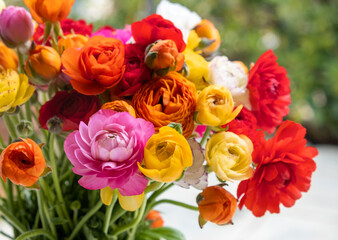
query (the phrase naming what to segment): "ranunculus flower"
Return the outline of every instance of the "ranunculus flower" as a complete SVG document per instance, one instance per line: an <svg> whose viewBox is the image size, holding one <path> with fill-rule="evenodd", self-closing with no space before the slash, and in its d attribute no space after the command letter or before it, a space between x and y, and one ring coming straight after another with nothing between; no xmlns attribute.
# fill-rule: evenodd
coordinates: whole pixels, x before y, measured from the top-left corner
<svg viewBox="0 0 338 240"><path fill-rule="evenodd" d="M92 34L93 29L93 25L91 24L88 25L85 20L78 20L76 21L72 19L65 19L61 21L60 22L61 28L63 32L63 35L66 36L70 34L79 34L88 37ZM41 45L44 41L43 36L44 38L45 24L43 23L37 26L34 33L33 38L33 39L37 45ZM50 38L46 41L46 45L50 46L49 42ZM59 39L61 38L59 35Z"/></svg>
<svg viewBox="0 0 338 240"><path fill-rule="evenodd" d="M195 52L190 49L187 48L184 52L185 58L185 62L188 68L188 72L187 79L193 82L194 83L197 90L201 90L209 85L206 81L208 72L208 63L202 56Z"/></svg>
<svg viewBox="0 0 338 240"><path fill-rule="evenodd" d="M224 128L228 127L228 131L235 133L238 135L242 134L250 138L254 146L254 150L256 147L256 145L261 143L261 138L264 138L265 136L264 132L260 130L257 130L257 121L256 117L252 114L253 113L244 107L243 107L239 114L238 114L236 118L227 124L222 126Z"/></svg>
<svg viewBox="0 0 338 240"><path fill-rule="evenodd" d="M31 97L35 90L33 86L29 85L27 76L23 74L19 74L13 70L9 69L5 71L0 72L0 87L1 91L0 98L0 113L14 110L18 106L24 103Z"/></svg>
<svg viewBox="0 0 338 240"><path fill-rule="evenodd" d="M31 186L35 184L45 169L46 163L39 145L32 140L28 138L21 141L10 144L1 154L0 159L0 175L5 182L7 178L11 180L15 185Z"/></svg>
<svg viewBox="0 0 338 240"><path fill-rule="evenodd" d="M154 42L158 40L163 40L170 39L174 41L177 47L179 52L183 52L186 46L185 41L184 43L182 32L177 28L174 25L171 21L165 19L159 15L153 14L146 18L141 21L135 22L131 25L132 33L135 42L140 44L145 47Z"/></svg>
<svg viewBox="0 0 338 240"><path fill-rule="evenodd" d="M152 124L143 119L135 118L128 113L124 112L116 112L112 110L101 109L90 118L88 125L83 122L80 123L79 130L72 132L66 139L64 146L66 155L73 165L73 172L83 177L78 181L82 187L92 190L105 188L109 186L112 189L118 189L121 195L126 196L139 195L143 193L148 181L138 170L138 163L142 163L144 152L144 148L148 140L154 133L154 128Z"/></svg>
<svg viewBox="0 0 338 240"><path fill-rule="evenodd" d="M33 17L38 23L42 23L48 21L54 23L62 20L66 18L69 14L73 5L75 0L56 0L58 1L50 0L24 0L24 2L29 9Z"/></svg>
<svg viewBox="0 0 338 240"><path fill-rule="evenodd" d="M161 216L160 212L154 210L150 210L145 219L146 220L151 221L151 223L150 227L154 229L154 228L158 228L163 226L164 222Z"/></svg>
<svg viewBox="0 0 338 240"><path fill-rule="evenodd" d="M184 54L178 52L175 42L171 40L159 40L154 43L148 46L146 55L144 60L147 66L158 74L164 76L170 71L179 71L182 69L184 62Z"/></svg>
<svg viewBox="0 0 338 240"><path fill-rule="evenodd" d="M111 38L105 38L101 36L96 36L89 39L85 46L80 49L74 48L70 48L63 52L62 57L62 64L66 68L62 71L72 78L70 82L74 89L83 94L88 95L96 95L102 93L108 88L115 86L121 79L125 70L124 59L124 45L120 40Z"/></svg>
<svg viewBox="0 0 338 240"><path fill-rule="evenodd" d="M61 61L59 53L54 49L51 47L41 45L37 45L34 49L29 51L29 56L26 61L25 68L26 71L29 76L32 77L36 74L43 78L43 80L47 81L52 79L59 75L61 68ZM35 72L31 73L31 68Z"/></svg>
<svg viewBox="0 0 338 240"><path fill-rule="evenodd" d="M237 208L237 201L235 197L230 193L220 186L210 186L203 190L201 194L202 200L198 204L200 215L204 220L212 222L218 224L223 225L231 222Z"/></svg>
<svg viewBox="0 0 338 240"><path fill-rule="evenodd" d="M274 132L276 127L277 126L282 123L283 119L289 112L289 104L291 103L290 90L290 83L285 68L279 66L277 62L277 58L272 50L267 50L257 61L253 67L249 70L249 79L248 88L250 92L250 100L252 107L252 111L258 121L258 127L270 133Z"/></svg>
<svg viewBox="0 0 338 240"><path fill-rule="evenodd" d="M80 48L84 46L87 43L88 39L88 38L82 35L78 34L70 34L62 38L61 37L58 41L58 48L61 55L64 50L65 50L72 47L76 48Z"/></svg>
<svg viewBox="0 0 338 240"><path fill-rule="evenodd" d="M196 117L197 121L202 124L212 126L220 126L225 124L233 120L239 113L241 111L242 105L234 109L234 104L232 96L229 90L222 86L214 85L210 85L202 90L198 95L197 99L196 108L196 113L197 111Z"/></svg>
<svg viewBox="0 0 338 240"><path fill-rule="evenodd" d="M242 208L244 204L257 217L264 215L267 210L273 213L280 213L280 208L279 206L281 202L285 207L290 207L294 205L296 200L302 196L301 192L307 192L311 184L311 174L316 170L316 165L313 159L318 153L317 149L313 147L307 147L305 138L306 129L297 123L287 120L281 124L274 137L267 141L263 139L254 152L253 156L253 160L257 165L254 174L252 178L241 182L237 190L237 195L240 200L239 208Z"/></svg>
<svg viewBox="0 0 338 240"><path fill-rule="evenodd" d="M169 72L166 76L160 77L156 77L144 84L134 96L131 103L136 112L136 116L146 119L154 124L156 130L157 132L160 127L167 126L170 122L181 123L183 130L183 134L185 137L189 137L193 131L194 125L193 114L195 110L196 100L196 91L194 85L183 77L183 76L175 72Z"/></svg>
<svg viewBox="0 0 338 240"><path fill-rule="evenodd" d="M157 14L162 16L164 18L171 21L177 28L181 30L183 37L184 41L187 42L189 31L193 29L197 24L201 22L201 18L196 12L190 11L187 7L183 6L178 3L171 3L170 1L166 0L162 0L158 5L156 11Z"/></svg>
<svg viewBox="0 0 338 240"><path fill-rule="evenodd" d="M191 166L193 161L192 154L190 147L185 137L176 130L168 126L164 126L159 129L159 133L153 135L148 141L145 147L144 152L144 160L142 166L139 162L139 168L142 173L149 178L156 181L161 182L172 182L178 179L182 174L185 168Z"/></svg>
<svg viewBox="0 0 338 240"><path fill-rule="evenodd" d="M135 111L133 107L130 104L123 100L115 100L115 101L104 103L104 105L100 108L103 109L109 109L113 110L117 112L127 112L134 117L136 117Z"/></svg>
<svg viewBox="0 0 338 240"><path fill-rule="evenodd" d="M242 67L238 64L230 61L226 56L217 56L209 63L208 70L208 75L207 80L210 84L214 84L218 85L223 86L229 89L234 99L236 95L241 95L245 93L246 88L248 81L248 75L244 71Z"/></svg>
<svg viewBox="0 0 338 240"><path fill-rule="evenodd" d="M11 69L16 70L18 67L19 62L18 57L15 51L14 50L9 48L4 44L0 41L0 71Z"/></svg>
<svg viewBox="0 0 338 240"><path fill-rule="evenodd" d="M114 28L109 26L105 26L99 29L94 33L90 36L101 36L111 38L115 38L120 40L125 44L131 39L132 35L131 31L131 27L130 25L126 25L124 29L114 29Z"/></svg>
<svg viewBox="0 0 338 240"><path fill-rule="evenodd" d="M201 39L201 42L199 43L199 47L202 51L202 55L206 57L210 56L217 51L221 43L220 35L219 32L212 22L206 19L203 19L202 21L195 26L194 30ZM212 42L211 43L211 44L208 43ZM205 47L202 46L205 45Z"/></svg>
<svg viewBox="0 0 338 240"><path fill-rule="evenodd" d="M212 135L210 139L208 140L205 151L206 151L206 159L208 164L211 168L216 174L218 178L225 181L232 180L244 180L250 178L253 174L253 170L251 167L252 159L253 145L251 141L247 136L243 135L238 135L232 132L221 131L221 132Z"/></svg>
<svg viewBox="0 0 338 240"><path fill-rule="evenodd" d="M32 36L34 32L34 27L30 13L25 10L24 8L20 7L13 6L9 6L2 11L0 15L0 35L5 44L10 47L16 47L20 44L24 43L29 40Z"/></svg>
<svg viewBox="0 0 338 240"><path fill-rule="evenodd" d="M123 77L118 86L118 89L121 91L118 96L130 96L135 94L146 81L150 80L151 76L151 70L145 65L144 60L145 53L144 52L144 48L139 44L125 44L125 62L126 68Z"/></svg>
<svg viewBox="0 0 338 240"><path fill-rule="evenodd" d="M57 92L55 96L50 100L45 103L40 109L39 114L39 120L40 124L44 129L48 129L48 120L54 117L58 117L62 122L62 131L66 131L77 130L81 121L87 124L91 115L92 115L99 110L101 105L98 96L89 96L81 94L73 90L74 91L69 92L65 91L61 91Z"/></svg>

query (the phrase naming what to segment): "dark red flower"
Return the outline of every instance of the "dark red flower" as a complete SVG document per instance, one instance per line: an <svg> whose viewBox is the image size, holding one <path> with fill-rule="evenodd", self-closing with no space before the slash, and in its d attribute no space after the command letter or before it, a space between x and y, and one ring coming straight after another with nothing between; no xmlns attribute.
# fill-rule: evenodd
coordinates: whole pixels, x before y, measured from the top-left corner
<svg viewBox="0 0 338 240"><path fill-rule="evenodd" d="M257 165L253 177L240 183L237 190L237 197L240 198L239 208L241 209L244 205L251 210L254 215L258 217L264 215L267 210L273 213L280 213L279 206L281 202L285 207L290 207L294 205L296 200L302 196L301 192L307 192L311 184L311 176L316 168L316 163L312 160L318 153L317 148L305 146L307 142L305 138L306 129L299 124L288 120L281 124L274 137L267 141L263 139L257 150L253 154L253 160Z"/></svg>
<svg viewBox="0 0 338 240"><path fill-rule="evenodd" d="M277 62L277 58L272 50L267 50L257 61L253 67L249 70L249 77L248 88L250 92L250 100L252 107L252 113L256 116L258 123L257 127L270 133L274 132L276 127L282 123L283 119L289 112L289 104L291 103L290 90L290 83L285 68L279 66Z"/></svg>
<svg viewBox="0 0 338 240"><path fill-rule="evenodd" d="M135 39L135 42L140 44L144 46L148 46L149 44L153 43L158 40L163 40L170 39L174 41L177 47L179 52L183 52L186 46L185 41L184 43L182 32L177 28L174 25L171 21L165 19L161 16L156 14L152 14L146 18L141 21L135 22L131 25L133 38Z"/></svg>
<svg viewBox="0 0 338 240"><path fill-rule="evenodd" d="M88 124L89 117L100 109L101 105L98 96L89 96L81 94L74 90L70 92L64 91L57 92L55 96L51 100L47 102L41 107L40 111L39 120L40 124L44 129L48 129L47 124L48 120L56 116L62 120L63 124L62 130L64 131L77 130L80 122L82 121Z"/></svg>
<svg viewBox="0 0 338 240"><path fill-rule="evenodd" d="M260 144L261 140L265 136L263 131L261 131L257 130L257 120L255 116L247 108L243 107L241 111L234 120L229 123L229 124L222 126L224 128L229 127L228 130L229 131L236 133L237 135L241 135L241 134L245 135L250 138L250 139L253 143L255 150L257 144Z"/></svg>
<svg viewBox="0 0 338 240"><path fill-rule="evenodd" d="M72 33L80 34L86 36L90 36L92 33L93 29L93 25L91 24L87 25L86 21L84 20L80 20L76 21L72 19L65 19L61 21L60 20L61 27L63 31L64 36L65 36ZM45 24L39 24L34 33L33 38L34 42L39 45L43 44L43 39L45 27ZM47 40L46 45L50 46L49 41L48 42Z"/></svg>
<svg viewBox="0 0 338 240"><path fill-rule="evenodd" d="M142 84L149 80L151 76L151 70L145 65L144 60L145 53L143 47L139 44L125 44L125 61L126 69L123 78L119 84L119 88L122 92L118 95L123 96L129 96L134 95L137 90L142 86Z"/></svg>

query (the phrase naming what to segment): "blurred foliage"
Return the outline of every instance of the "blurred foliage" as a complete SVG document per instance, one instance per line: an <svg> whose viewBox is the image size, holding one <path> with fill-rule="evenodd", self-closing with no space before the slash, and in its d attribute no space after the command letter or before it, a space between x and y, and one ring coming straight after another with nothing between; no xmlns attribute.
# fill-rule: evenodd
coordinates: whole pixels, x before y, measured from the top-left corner
<svg viewBox="0 0 338 240"><path fill-rule="evenodd" d="M273 49L278 57L278 62L287 69L289 77L292 83L292 103L289 118L303 124L309 129L308 136L314 142L338 143L338 30L338 0L199 0L171 0L181 4L198 13L201 17L211 20L220 31L222 40L220 54L228 56L232 60L241 60L249 66L250 62L255 62L260 55L269 48ZM111 25L117 28L123 28L125 24L129 24L134 21L139 20L154 12L160 0L76 0L71 15L74 19L82 18L94 23L95 28L104 25ZM22 3L22 1L13 0L8 2Z"/></svg>

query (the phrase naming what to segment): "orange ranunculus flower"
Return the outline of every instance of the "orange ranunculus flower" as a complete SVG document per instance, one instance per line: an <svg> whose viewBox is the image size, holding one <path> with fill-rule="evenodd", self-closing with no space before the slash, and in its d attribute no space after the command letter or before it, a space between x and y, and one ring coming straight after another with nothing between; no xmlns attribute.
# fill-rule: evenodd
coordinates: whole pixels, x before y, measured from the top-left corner
<svg viewBox="0 0 338 240"><path fill-rule="evenodd" d="M42 23L48 21L53 22L57 22L62 20L66 18L69 14L73 5L75 0L24 0L24 2L29 9L31 13L33 18L39 23Z"/></svg>
<svg viewBox="0 0 338 240"><path fill-rule="evenodd" d="M40 45L39 45L29 52L29 56L26 61L25 68L25 69L27 73L31 78L35 73L37 74L45 80L50 80L55 77L60 73L61 67L61 61L59 53L54 49L51 47ZM31 72L31 68L33 69L34 73Z"/></svg>
<svg viewBox="0 0 338 240"><path fill-rule="evenodd" d="M156 77L144 84L134 96L131 103L136 112L136 116L144 119L153 123L155 127L156 132L158 132L159 128L167 125L172 122L181 123L183 130L183 134L185 137L189 137L193 131L194 125L193 115L195 110L196 100L196 90L194 84L186 79L178 73L174 72L170 72L166 76L160 77Z"/></svg>
<svg viewBox="0 0 338 240"><path fill-rule="evenodd" d="M127 112L134 117L136 117L135 111L133 107L130 104L123 100L116 100L114 101L105 103L101 108L102 109L109 109L113 110L117 112Z"/></svg>
<svg viewBox="0 0 338 240"><path fill-rule="evenodd" d="M18 61L19 63L18 57L14 50L13 50L9 48L4 44L0 41L0 71L6 70L7 69L11 69L16 70L18 67Z"/></svg>
<svg viewBox="0 0 338 240"><path fill-rule="evenodd" d="M205 56L210 56L216 51L217 51L221 43L220 35L218 30L216 28L213 23L208 20L204 19L203 19L194 29L197 34L201 39L201 41L205 41L207 42L214 41L209 45L208 45L204 48L202 48L202 54Z"/></svg>
<svg viewBox="0 0 338 240"><path fill-rule="evenodd" d="M163 226L164 222L161 216L160 212L154 210L150 210L147 216L146 215L146 220L148 220L152 222L150 226L152 228L158 228Z"/></svg>
<svg viewBox="0 0 338 240"><path fill-rule="evenodd" d="M60 38L58 41L58 48L60 53L69 48L75 47L76 48L80 48L84 46L88 40L88 38L80 34L68 34L70 35L66 35L64 38Z"/></svg>
<svg viewBox="0 0 338 240"><path fill-rule="evenodd" d="M21 141L10 144L2 153L0 157L0 175L5 182L8 177L15 185L31 186L38 181L38 179L45 169L46 163L39 145L32 140L28 138Z"/></svg>
<svg viewBox="0 0 338 240"><path fill-rule="evenodd" d="M184 54L179 52L175 43L173 40L167 39L169 40L160 40L152 44L148 47L149 49L145 57L145 62L148 67L153 70L160 75L166 75L170 71L178 71L182 69L184 62Z"/></svg>
<svg viewBox="0 0 338 240"><path fill-rule="evenodd" d="M204 220L212 222L221 225L225 224L230 223L234 215L237 208L237 201L235 197L230 193L220 186L210 186L203 190L202 194L201 192L202 200L198 204L200 215Z"/></svg>
<svg viewBox="0 0 338 240"><path fill-rule="evenodd" d="M81 49L75 48L70 48L64 51L62 55L62 63L65 68L64 72L71 77L70 82L74 89L83 94L88 95L96 95L102 93L108 88L115 86L121 80L125 70L124 57L124 46L121 40L113 38L107 38L100 36L93 36Z"/></svg>

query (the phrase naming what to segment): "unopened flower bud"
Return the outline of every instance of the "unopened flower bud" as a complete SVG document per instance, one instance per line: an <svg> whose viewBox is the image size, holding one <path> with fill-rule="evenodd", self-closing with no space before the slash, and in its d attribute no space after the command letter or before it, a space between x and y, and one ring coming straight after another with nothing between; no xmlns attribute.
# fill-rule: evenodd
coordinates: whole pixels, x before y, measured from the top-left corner
<svg viewBox="0 0 338 240"><path fill-rule="evenodd" d="M61 61L60 56L57 51L50 47L46 46L39 45L31 51L25 65L25 69L27 73L30 77L36 78L41 77L45 82L54 78L60 73L61 65Z"/></svg>
<svg viewBox="0 0 338 240"><path fill-rule="evenodd" d="M21 7L10 6L4 9L3 9L0 15L0 34L3 41L6 45L13 48L28 41L32 36L34 32L34 27L30 13L25 10L25 9Z"/></svg>
<svg viewBox="0 0 338 240"><path fill-rule="evenodd" d="M59 117L55 116L51 118L47 121L47 125L49 132L53 133L58 134L62 132L63 124L63 122Z"/></svg>
<svg viewBox="0 0 338 240"><path fill-rule="evenodd" d="M184 54L179 52L175 43L173 40L160 40L148 46L146 53L145 60L146 65L151 69L153 69L157 74L162 76L166 75L170 71L178 71L182 69L184 62Z"/></svg>
<svg viewBox="0 0 338 240"><path fill-rule="evenodd" d="M33 134L34 128L33 130L33 125L30 121L24 120L22 120L16 127L18 133L20 137L26 138L31 136Z"/></svg>

